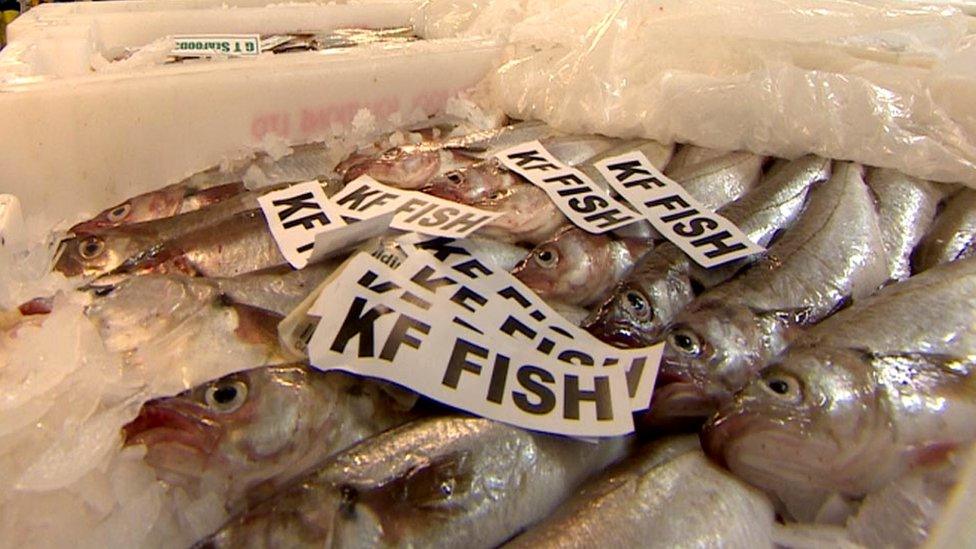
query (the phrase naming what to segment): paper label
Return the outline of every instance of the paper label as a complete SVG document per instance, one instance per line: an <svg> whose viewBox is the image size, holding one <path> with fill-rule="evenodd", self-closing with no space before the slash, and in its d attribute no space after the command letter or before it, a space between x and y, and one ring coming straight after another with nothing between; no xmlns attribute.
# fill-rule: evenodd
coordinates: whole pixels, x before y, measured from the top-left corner
<svg viewBox="0 0 976 549"><path fill-rule="evenodd" d="M763 247L753 242L738 228L725 218L706 207L692 196L678 183L668 178L651 164L643 153L636 151L598 161L595 166L599 172L618 193L646 217L660 234L677 246L702 267L709 268L765 251Z"/></svg>
<svg viewBox="0 0 976 549"><path fill-rule="evenodd" d="M273 236L284 258L296 269L304 268L308 263L316 244L316 235L346 226L339 209L328 200L319 182L313 180L268 193L258 198L258 202L263 212Z"/></svg>
<svg viewBox="0 0 976 549"><path fill-rule="evenodd" d="M393 212L394 216L390 226L396 229L437 236L460 238L466 237L501 215L436 197L420 192L397 189L383 184L367 176L361 176L348 184L338 193L332 199L346 217L357 219L365 219Z"/></svg>
<svg viewBox="0 0 976 549"><path fill-rule="evenodd" d="M496 156L503 166L544 190L556 206L576 225L590 233L599 234L619 228L639 220L640 216L624 204L611 197L606 191L598 186L586 174L559 161L538 141L531 141L499 152Z"/></svg>
<svg viewBox="0 0 976 549"><path fill-rule="evenodd" d="M209 57L214 55L237 56L252 56L261 54L260 35L179 35L174 37L175 47L170 51L171 55L183 57Z"/></svg>
<svg viewBox="0 0 976 549"><path fill-rule="evenodd" d="M581 437L615 436L633 432L631 411L648 407L660 356L660 347L626 350L610 347L564 319L508 273L491 269L464 247L463 241L407 235L401 241L406 258L396 269L367 254L356 254L322 292L307 313L321 318L307 346L311 364L323 370L337 369L393 381L439 401L482 416L536 430Z"/></svg>

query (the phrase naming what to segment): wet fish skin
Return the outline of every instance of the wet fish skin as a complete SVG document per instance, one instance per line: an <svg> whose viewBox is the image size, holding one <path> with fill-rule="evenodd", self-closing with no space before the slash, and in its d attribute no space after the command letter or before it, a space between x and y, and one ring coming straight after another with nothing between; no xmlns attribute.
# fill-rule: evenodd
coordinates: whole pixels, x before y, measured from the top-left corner
<svg viewBox="0 0 976 549"><path fill-rule="evenodd" d="M664 242L645 254L607 300L603 302L586 323L588 329L600 339L625 347L635 347L651 345L660 341L667 327L675 317L700 291L727 281L755 258L747 258L712 269L701 268L673 244ZM752 241L767 247L777 235L792 225L803 209L813 188L830 177L832 163L828 160L813 156L804 156L768 173L761 183L743 197L721 208L718 212L742 230Z"/></svg>
<svg viewBox="0 0 976 549"><path fill-rule="evenodd" d="M667 333L661 368L661 379L672 382L656 391L651 413L658 416L707 415L745 385L775 356L789 344L796 327L816 323L845 305L850 300L858 300L871 294L887 280L887 264L875 205L857 165L839 162L830 179L813 190L806 208L793 228L768 250L766 255L738 277L703 294L678 314Z"/></svg>
<svg viewBox="0 0 976 549"><path fill-rule="evenodd" d="M551 516L505 545L505 549L528 548L579 548L605 546L628 547L706 547L710 546L755 547L769 546L774 520L773 507L764 495L711 463L702 453L693 437L679 437L654 442L638 449L632 457L587 484Z"/></svg>
<svg viewBox="0 0 976 549"><path fill-rule="evenodd" d="M932 224L939 203L944 196L944 188L937 184L904 175L893 169L873 169L866 180L876 198L880 215L880 225L885 248L888 256L889 276L891 280L904 280L911 275L910 257L914 249Z"/></svg>
<svg viewBox="0 0 976 549"><path fill-rule="evenodd" d="M760 180L765 157L745 152L734 152L685 167L666 170L665 175L677 182L695 198L699 200L705 207L715 210L745 195Z"/></svg>
<svg viewBox="0 0 976 549"><path fill-rule="evenodd" d="M709 420L702 433L703 448L714 458L748 481L785 501L799 493L814 496L832 492L858 498L913 469L941 463L952 449L976 438L976 382L973 375L976 357L976 259L970 258L935 268L888 287L819 324Z"/></svg>
<svg viewBox="0 0 976 549"><path fill-rule="evenodd" d="M586 307L599 302L628 271L649 246L646 242L614 240L604 235L594 235L572 225L563 229L550 239L536 246L529 255L511 272L536 293L545 299Z"/></svg>
<svg viewBox="0 0 976 549"><path fill-rule="evenodd" d="M124 427L125 445L145 445L147 449L145 460L162 480L193 490L204 482L219 486L225 483L227 508L232 510L267 497L329 455L373 434L405 421L410 415L397 408L379 386L339 372L324 373L302 364L287 364L261 367L231 374L178 395L154 400L144 404L138 416Z"/></svg>
<svg viewBox="0 0 976 549"><path fill-rule="evenodd" d="M727 154L731 151L727 151L702 147L690 144L685 144L678 147L668 166L668 170L683 170L687 168L719 157Z"/></svg>
<svg viewBox="0 0 976 549"><path fill-rule="evenodd" d="M468 417L450 416L418 420L367 440L331 458L299 484L228 522L222 529L196 547L270 547L328 543L332 547L390 546L493 547L548 513L590 474L622 456L629 441L609 438L594 445L564 438L532 433L489 420Z"/></svg>
<svg viewBox="0 0 976 549"><path fill-rule="evenodd" d="M476 231L476 235L509 243L517 243L538 244L550 238L564 226L570 222L540 187L527 183L521 183L491 198L477 202L473 206L503 214Z"/></svg>
<svg viewBox="0 0 976 549"><path fill-rule="evenodd" d="M927 233L917 247L912 261L915 272L924 271L941 264L976 255L976 190L966 187L948 199L944 208L938 215Z"/></svg>
<svg viewBox="0 0 976 549"><path fill-rule="evenodd" d="M290 313L313 290L338 268L341 262L337 260L328 260L297 270L293 269L289 266L230 277L209 278L205 280L216 285L221 295L230 301L256 307L284 316Z"/></svg>

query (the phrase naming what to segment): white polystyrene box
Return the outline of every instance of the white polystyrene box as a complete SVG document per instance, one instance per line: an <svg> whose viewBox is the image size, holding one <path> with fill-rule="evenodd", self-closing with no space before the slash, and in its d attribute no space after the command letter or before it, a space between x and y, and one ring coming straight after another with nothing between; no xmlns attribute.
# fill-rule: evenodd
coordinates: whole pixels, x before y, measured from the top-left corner
<svg viewBox="0 0 976 549"><path fill-rule="evenodd" d="M0 192L18 195L28 216L39 211L55 219L95 211L114 201L170 183L231 158L272 146L316 142L349 128L354 117L365 108L381 123L390 117L441 112L449 98L481 81L500 51L495 41L476 39L423 40L411 43L377 44L326 52L305 52L198 63L140 66L124 71L98 71L89 59L122 47L137 47L171 34L254 32L260 34L329 30L344 26L386 27L408 25L418 4L411 2L379 2L367 4L210 7L185 0L170 7L158 2L142 2L142 11L121 6L129 2L105 2L79 19L64 15L71 10L41 14L24 23L18 36L0 56L0 139L7 149L0 159ZM199 20L178 13L191 7L196 15L219 9L227 20L212 26L198 26Z"/></svg>

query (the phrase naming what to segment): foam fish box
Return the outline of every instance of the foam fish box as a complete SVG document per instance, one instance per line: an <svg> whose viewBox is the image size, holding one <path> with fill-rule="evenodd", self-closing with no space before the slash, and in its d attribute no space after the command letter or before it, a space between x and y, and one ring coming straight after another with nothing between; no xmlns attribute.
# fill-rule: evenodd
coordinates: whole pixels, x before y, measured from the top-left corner
<svg viewBox="0 0 976 549"><path fill-rule="evenodd" d="M317 141L349 130L356 115L366 108L380 123L394 116L407 118L441 111L449 98L477 83L491 67L500 49L494 41L477 39L422 40L405 43L380 43L329 51L311 51L175 64L144 64L124 70L105 70L106 60L175 35L268 34L328 31L343 27L380 28L410 26L421 8L414 2L388 2L342 5L296 4L264 6L246 1L229 5L189 0L165 2L133 1L43 5L27 13L9 28L10 44L0 55L0 141L6 145L0 160L0 192L18 195L26 216L40 211L56 219L98 209L115 200L165 185L234 157L274 145L292 145Z"/></svg>

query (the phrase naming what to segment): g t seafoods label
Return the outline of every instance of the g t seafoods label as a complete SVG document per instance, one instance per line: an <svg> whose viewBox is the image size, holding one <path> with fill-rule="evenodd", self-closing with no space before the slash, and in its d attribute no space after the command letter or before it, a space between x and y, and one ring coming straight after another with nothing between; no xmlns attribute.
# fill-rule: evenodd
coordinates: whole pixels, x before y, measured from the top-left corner
<svg viewBox="0 0 976 549"><path fill-rule="evenodd" d="M390 213L394 214L390 227L397 229L431 235L456 238L466 237L501 215L436 197L420 192L397 189L383 184L367 176L361 176L348 184L331 199L340 209L344 216L355 219L365 219Z"/></svg>
<svg viewBox="0 0 976 549"><path fill-rule="evenodd" d="M179 35L174 37L175 46L171 51L172 55L184 57L207 57L215 55L238 56L253 56L261 53L260 35Z"/></svg>
<svg viewBox="0 0 976 549"><path fill-rule="evenodd" d="M602 160L594 164L598 171L619 194L642 213L663 236L676 245L697 263L707 268L765 251L763 247L754 243L738 228L725 218L704 206L692 196L678 183L668 178L651 164L643 153L635 151Z"/></svg>
<svg viewBox="0 0 976 549"><path fill-rule="evenodd" d="M268 193L258 198L258 202L263 212L280 251L285 258L293 267L300 269L306 266L315 249L316 235L346 226L338 208L328 200L320 184L313 180Z"/></svg>
<svg viewBox="0 0 976 549"><path fill-rule="evenodd" d="M631 410L648 407L661 349L619 350L600 343L546 306L538 307L540 300L507 273L493 271L454 240L409 236L415 243L404 242L405 259L396 269L366 254L355 255L322 292L307 314L322 317L307 346L311 364L324 370L339 369L393 381L435 399L482 416L536 430L583 437L613 436L632 432Z"/></svg>
<svg viewBox="0 0 976 549"><path fill-rule="evenodd" d="M531 141L502 151L495 156L505 167L543 189L560 210L576 225L591 233L598 234L613 230L637 221L641 217L628 207L613 198L583 173L559 161L538 141Z"/></svg>

